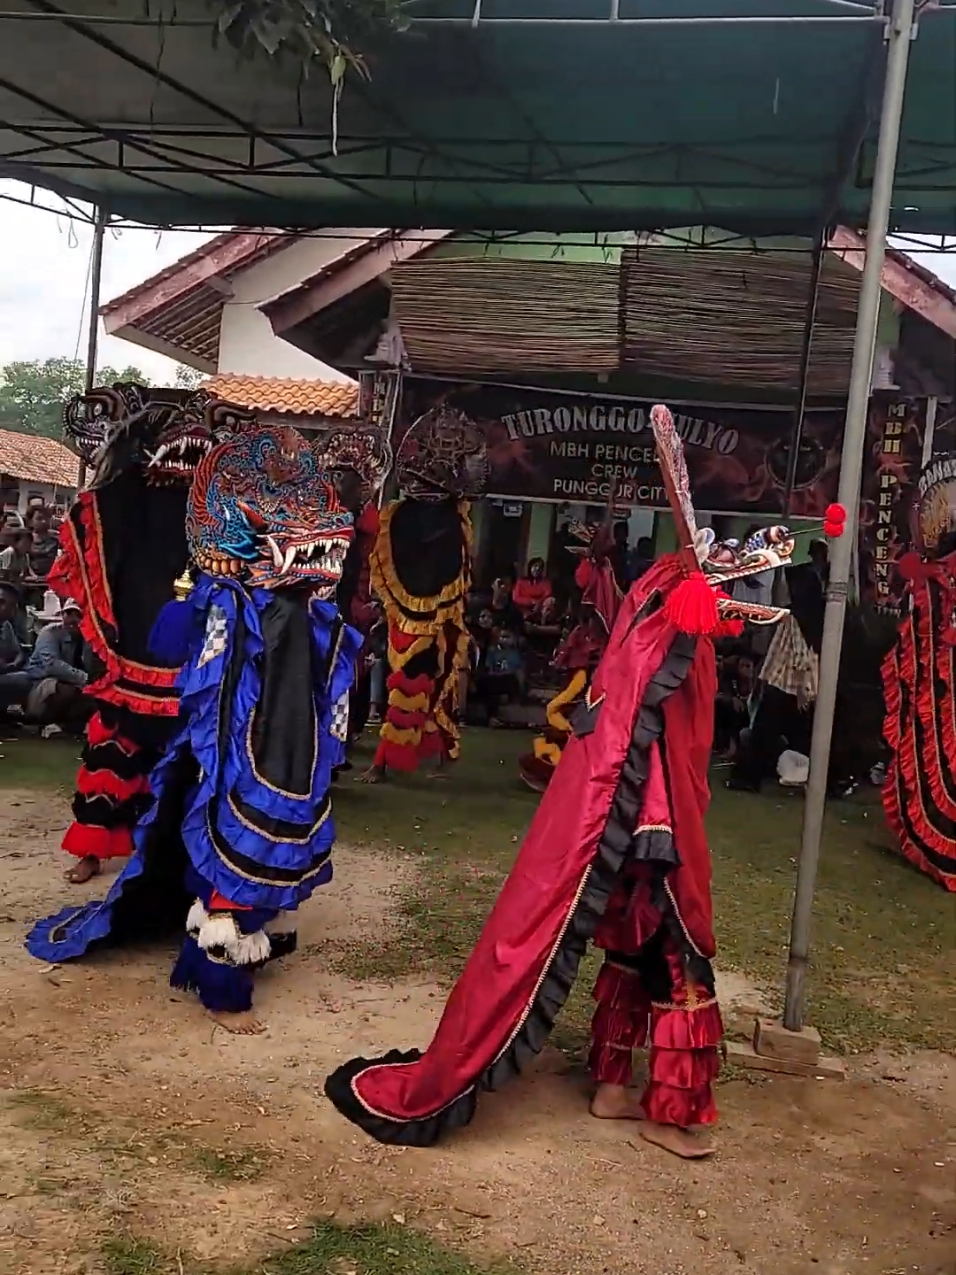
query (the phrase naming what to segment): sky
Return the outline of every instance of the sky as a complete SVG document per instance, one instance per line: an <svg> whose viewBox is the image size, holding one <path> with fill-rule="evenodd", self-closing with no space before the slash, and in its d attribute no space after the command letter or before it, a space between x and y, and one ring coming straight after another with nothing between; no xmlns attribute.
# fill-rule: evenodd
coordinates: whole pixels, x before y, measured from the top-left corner
<svg viewBox="0 0 956 1275"><path fill-rule="evenodd" d="M93 232L90 226L35 208L28 208L0 199L0 368L12 361L77 356L85 361L88 318L87 284ZM104 304L206 242L216 231L206 234L138 228L107 232L104 246L101 297ZM98 365L121 369L129 365L138 366L152 382L172 381L175 362L129 342L105 336L100 324ZM12 181L0 181L0 194L29 200L31 188ZM37 192L47 206L61 204L55 195Z"/></svg>
<svg viewBox="0 0 956 1275"><path fill-rule="evenodd" d="M0 197L0 368L12 361L76 356L85 359L88 306L86 295L93 228L61 215L16 204ZM107 302L193 250L217 232L213 227L208 234L143 228L108 231L104 248L101 300ZM175 365L172 361L131 343L103 335L101 324L98 363L120 369L131 364L140 367L153 382L171 381ZM915 253L908 243L902 246L949 283L956 287L956 253ZM11 181L0 181L0 195L30 200L30 187ZM63 206L55 195L38 191L38 197L48 206Z"/></svg>

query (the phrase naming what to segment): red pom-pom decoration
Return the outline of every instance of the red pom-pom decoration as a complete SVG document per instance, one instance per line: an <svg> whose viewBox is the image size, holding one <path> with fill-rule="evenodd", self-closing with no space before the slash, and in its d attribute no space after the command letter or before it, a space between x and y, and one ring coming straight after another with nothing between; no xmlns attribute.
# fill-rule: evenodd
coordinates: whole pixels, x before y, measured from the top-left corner
<svg viewBox="0 0 956 1275"><path fill-rule="evenodd" d="M696 636L712 636L720 623L716 592L710 586L700 571L681 581L667 597L664 608L666 619L683 633Z"/></svg>
<svg viewBox="0 0 956 1275"><path fill-rule="evenodd" d="M826 522L829 523L843 525L846 521L847 515L845 507L838 503L831 503L825 511L824 517Z"/></svg>
<svg viewBox="0 0 956 1275"><path fill-rule="evenodd" d="M823 528L825 536L830 539L841 537L845 529L845 522L836 522L826 521Z"/></svg>

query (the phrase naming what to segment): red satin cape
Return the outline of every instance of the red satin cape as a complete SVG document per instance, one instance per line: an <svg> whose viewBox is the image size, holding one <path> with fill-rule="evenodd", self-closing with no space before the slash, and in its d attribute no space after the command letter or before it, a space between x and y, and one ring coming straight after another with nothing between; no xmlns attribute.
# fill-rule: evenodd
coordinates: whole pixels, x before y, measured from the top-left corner
<svg viewBox="0 0 956 1275"><path fill-rule="evenodd" d="M543 1046L574 981L580 959L602 916L641 815L652 743L661 740L674 817L674 840L681 863L667 876L667 888L687 940L703 957L714 956L710 894L710 860L703 828L716 682L712 642L680 634L666 619L660 602L680 578L680 564L671 556L662 560L636 584L621 607L608 647L554 779L541 802L507 881L447 1004L432 1043L423 1055L395 1051L378 1060L355 1059L337 1070L326 1082L326 1093L341 1112L379 1141L429 1146L445 1132L472 1119L479 1090L497 1088Z"/></svg>

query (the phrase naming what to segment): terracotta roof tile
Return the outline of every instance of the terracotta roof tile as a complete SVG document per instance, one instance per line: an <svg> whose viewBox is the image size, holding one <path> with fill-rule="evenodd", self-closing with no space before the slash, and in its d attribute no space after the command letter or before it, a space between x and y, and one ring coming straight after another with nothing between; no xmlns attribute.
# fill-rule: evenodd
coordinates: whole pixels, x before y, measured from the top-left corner
<svg viewBox="0 0 956 1275"><path fill-rule="evenodd" d="M358 385L351 381L328 381L220 373L203 383L203 387L225 400L249 408L278 413L338 417L355 415L358 404Z"/></svg>
<svg viewBox="0 0 956 1275"><path fill-rule="evenodd" d="M79 462L77 457L62 444L54 439L4 430L0 430L0 472L20 479L71 488L77 487Z"/></svg>

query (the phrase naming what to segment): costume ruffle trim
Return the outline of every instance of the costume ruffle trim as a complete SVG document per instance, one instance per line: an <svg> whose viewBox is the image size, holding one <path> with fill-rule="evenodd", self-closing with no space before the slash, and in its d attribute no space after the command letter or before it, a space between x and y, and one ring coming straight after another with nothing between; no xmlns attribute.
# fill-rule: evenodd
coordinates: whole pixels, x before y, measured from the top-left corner
<svg viewBox="0 0 956 1275"><path fill-rule="evenodd" d="M479 1079L456 1099L431 1115L413 1120L401 1120L368 1108L361 1098L362 1076L382 1067L413 1063L421 1057L421 1051L391 1051L379 1059L355 1058L327 1077L324 1093L345 1117L381 1143L430 1147L448 1132L470 1123L481 1091L494 1091L519 1073L541 1051L577 977L580 962L604 912L631 843L640 812L651 743L663 734L662 704L684 682L695 655L695 640L679 634L675 637L668 654L648 684L638 713L629 751L637 752L633 764L623 766L607 823L561 935L512 1039Z"/></svg>
<svg viewBox="0 0 956 1275"><path fill-rule="evenodd" d="M420 597L410 594L399 579L394 560L391 539L391 524L397 510L404 501L395 501L381 511L379 532L369 559L369 567L372 589L383 601L390 625L394 625L408 634L433 635L439 626L448 621L463 626L465 599L471 584L470 572L472 535L469 504L463 501L458 502L457 510L462 532L462 569L458 576L435 595Z"/></svg>
<svg viewBox="0 0 956 1275"><path fill-rule="evenodd" d="M892 755L882 796L886 821L899 840L902 852L917 867L950 891L956 891L956 713L953 647L944 641L946 596L941 587L922 580L912 586L913 610L900 624L896 646L887 656L882 669L887 711L883 733Z"/></svg>
<svg viewBox="0 0 956 1275"><path fill-rule="evenodd" d="M86 692L106 702L148 715L175 716L179 710L175 686L178 670L142 664L125 658L116 651L117 627L103 555L102 534L94 490L79 493L70 515L62 525L60 535L61 551L47 582L62 597L72 596L82 607L81 633L106 670L101 677L87 685Z"/></svg>

